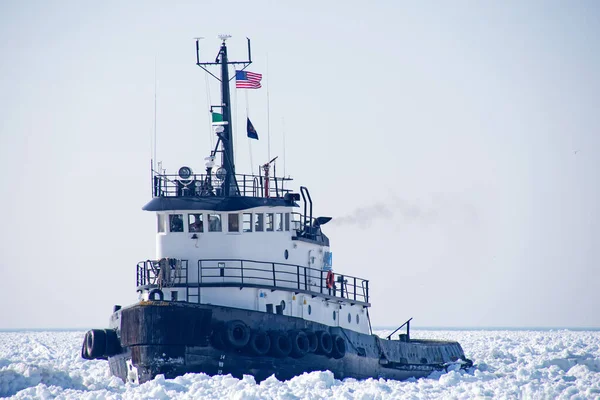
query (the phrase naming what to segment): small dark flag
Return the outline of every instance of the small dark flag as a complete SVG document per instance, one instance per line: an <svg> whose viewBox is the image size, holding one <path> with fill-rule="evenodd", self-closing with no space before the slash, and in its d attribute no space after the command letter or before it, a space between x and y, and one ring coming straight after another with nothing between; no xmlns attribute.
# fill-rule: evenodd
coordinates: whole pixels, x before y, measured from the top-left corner
<svg viewBox="0 0 600 400"><path fill-rule="evenodd" d="M258 140L258 135L249 118L247 120L247 136L250 138Z"/></svg>

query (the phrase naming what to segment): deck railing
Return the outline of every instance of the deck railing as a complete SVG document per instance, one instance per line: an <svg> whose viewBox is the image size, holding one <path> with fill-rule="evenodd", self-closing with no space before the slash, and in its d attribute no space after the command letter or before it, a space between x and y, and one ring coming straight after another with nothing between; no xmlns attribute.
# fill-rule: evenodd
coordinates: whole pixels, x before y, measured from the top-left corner
<svg viewBox="0 0 600 400"><path fill-rule="evenodd" d="M216 173L206 174L193 174L187 179L183 179L176 174L161 174L153 171L152 177L153 197L200 197L221 196L222 190L221 186L224 182ZM235 174L235 177L240 196L282 198L291 191L284 187L286 182L292 180L291 178L279 177L274 176L266 178L260 175Z"/></svg>
<svg viewBox="0 0 600 400"><path fill-rule="evenodd" d="M137 287L146 286L155 286L159 288L168 287L175 287L188 284L188 260L182 260L170 258L164 258L160 260L149 260L138 262L136 270L136 283Z"/></svg>
<svg viewBox="0 0 600 400"><path fill-rule="evenodd" d="M207 259L198 261L197 272L197 280L189 281L188 260L179 260L167 259L167 261L157 261L149 260L138 263L136 281L138 288L151 287L196 288L211 287L251 287L298 292L345 300L354 303L369 304L369 284L368 280L348 275L334 274L334 283L331 288L327 286L327 276L329 271L303 266L281 263L277 263L240 259Z"/></svg>

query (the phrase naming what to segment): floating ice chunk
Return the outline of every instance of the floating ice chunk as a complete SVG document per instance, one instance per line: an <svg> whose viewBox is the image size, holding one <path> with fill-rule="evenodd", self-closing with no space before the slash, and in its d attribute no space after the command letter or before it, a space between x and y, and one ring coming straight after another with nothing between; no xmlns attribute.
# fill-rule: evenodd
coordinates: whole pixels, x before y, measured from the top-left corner
<svg viewBox="0 0 600 400"><path fill-rule="evenodd" d="M444 386L452 386L458 384L460 381L460 374L455 371L451 371L441 376L439 379L440 384Z"/></svg>

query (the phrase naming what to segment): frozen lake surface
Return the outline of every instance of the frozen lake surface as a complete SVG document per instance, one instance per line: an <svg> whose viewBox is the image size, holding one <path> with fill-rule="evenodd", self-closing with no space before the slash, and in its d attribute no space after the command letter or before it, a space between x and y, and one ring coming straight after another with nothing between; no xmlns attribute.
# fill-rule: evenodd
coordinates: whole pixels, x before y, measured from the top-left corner
<svg viewBox="0 0 600 400"><path fill-rule="evenodd" d="M459 340L466 354L476 365L468 370L433 374L426 378L401 382L381 379L359 381L352 379L336 380L329 371L313 372L282 382L272 377L257 385L250 375L241 380L226 376L211 377L203 374L190 374L174 379L165 379L160 376L154 380L141 385L126 384L109 374L108 365L106 361L86 361L80 358L80 349L84 332L59 331L39 332L0 332L0 397L48 399L55 398L94 399L199 399L405 399L453 398L460 399L486 398L565 399L600 399L600 331L435 331L413 330L410 335L415 338L433 338ZM377 331L383 337L386 331Z"/></svg>

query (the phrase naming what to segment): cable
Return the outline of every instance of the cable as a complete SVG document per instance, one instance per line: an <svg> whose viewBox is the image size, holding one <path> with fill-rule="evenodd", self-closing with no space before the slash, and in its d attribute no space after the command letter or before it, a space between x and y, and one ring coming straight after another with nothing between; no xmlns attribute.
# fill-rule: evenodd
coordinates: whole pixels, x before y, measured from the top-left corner
<svg viewBox="0 0 600 400"><path fill-rule="evenodd" d="M207 109L208 109L210 110L211 102L212 104L210 90L209 78L208 74L204 74L205 78L206 93ZM211 148L214 148L214 135L212 129L212 114L208 121L209 130L208 128L210 142L211 144Z"/></svg>

